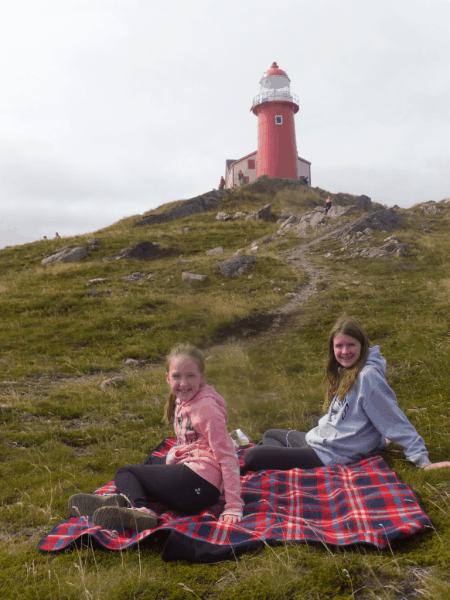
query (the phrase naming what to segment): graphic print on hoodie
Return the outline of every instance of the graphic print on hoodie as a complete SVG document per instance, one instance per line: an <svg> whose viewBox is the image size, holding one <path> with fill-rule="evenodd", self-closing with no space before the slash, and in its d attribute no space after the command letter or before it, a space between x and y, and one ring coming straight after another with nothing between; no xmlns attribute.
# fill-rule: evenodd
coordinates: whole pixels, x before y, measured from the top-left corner
<svg viewBox="0 0 450 600"><path fill-rule="evenodd" d="M200 434L194 429L191 419L189 415L184 418L178 413L177 420L177 425L176 430L177 434L177 440L176 445L187 444L191 444L195 442L200 438Z"/></svg>

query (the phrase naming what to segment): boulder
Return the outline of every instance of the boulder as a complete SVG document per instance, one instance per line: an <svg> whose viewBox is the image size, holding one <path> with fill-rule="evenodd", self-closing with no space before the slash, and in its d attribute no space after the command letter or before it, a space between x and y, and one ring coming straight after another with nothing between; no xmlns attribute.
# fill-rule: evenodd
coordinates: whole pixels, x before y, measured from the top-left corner
<svg viewBox="0 0 450 600"><path fill-rule="evenodd" d="M251 254L247 255L235 256L220 263L216 264L221 274L226 277L236 277L245 274L245 273L250 265L256 262L256 256Z"/></svg>
<svg viewBox="0 0 450 600"><path fill-rule="evenodd" d="M355 207L356 205L357 210L369 211L371 206L371 198L365 195L360 195L356 200Z"/></svg>
<svg viewBox="0 0 450 600"><path fill-rule="evenodd" d="M196 283L203 283L208 279L208 275L190 273L188 272L182 272L182 281L184 281Z"/></svg>
<svg viewBox="0 0 450 600"><path fill-rule="evenodd" d="M162 251L156 246L152 243L148 241L143 241L129 249L124 251L116 258L119 259L150 260L161 257Z"/></svg>
<svg viewBox="0 0 450 600"><path fill-rule="evenodd" d="M217 247L206 251L206 254L209 256L215 256L222 255L224 252L222 247Z"/></svg>
<svg viewBox="0 0 450 600"><path fill-rule="evenodd" d="M238 211L233 215L233 219L236 219L241 217L245 217L247 214L246 212Z"/></svg>
<svg viewBox="0 0 450 600"><path fill-rule="evenodd" d="M267 203L267 205L260 209L258 209L252 212L246 216L246 220L254 219L255 220L270 220L272 217L271 209L271 205Z"/></svg>
<svg viewBox="0 0 450 600"><path fill-rule="evenodd" d="M220 212L216 215L215 219L221 221L227 221L232 220L233 217L229 214L225 212Z"/></svg>
<svg viewBox="0 0 450 600"><path fill-rule="evenodd" d="M86 245L81 247L67 248L59 252L41 260L41 264L46 265L55 263L60 262L64 263L77 261L86 258L88 254Z"/></svg>

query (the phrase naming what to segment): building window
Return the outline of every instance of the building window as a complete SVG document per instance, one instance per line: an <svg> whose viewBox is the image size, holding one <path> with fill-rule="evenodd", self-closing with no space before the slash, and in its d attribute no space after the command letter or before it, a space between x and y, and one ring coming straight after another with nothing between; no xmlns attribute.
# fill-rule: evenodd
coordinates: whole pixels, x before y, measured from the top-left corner
<svg viewBox="0 0 450 600"><path fill-rule="evenodd" d="M282 116L276 116L275 119L275 121L277 125L281 125L282 123Z"/></svg>
<svg viewBox="0 0 450 600"><path fill-rule="evenodd" d="M249 171L251 169L255 169L255 160L249 159L248 162L248 167Z"/></svg>

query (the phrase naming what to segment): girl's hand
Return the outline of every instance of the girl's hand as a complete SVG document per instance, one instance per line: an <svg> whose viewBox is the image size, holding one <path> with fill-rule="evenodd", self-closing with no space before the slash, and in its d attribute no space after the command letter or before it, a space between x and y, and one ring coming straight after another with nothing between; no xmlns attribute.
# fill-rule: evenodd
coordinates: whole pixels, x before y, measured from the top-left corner
<svg viewBox="0 0 450 600"><path fill-rule="evenodd" d="M424 470L428 470L433 469L444 467L450 467L450 461L441 461L443 462L433 463L425 467L424 466Z"/></svg>
<svg viewBox="0 0 450 600"><path fill-rule="evenodd" d="M232 524L239 522L242 518L235 515L223 515L223 514L219 517L219 521L224 522L226 522Z"/></svg>

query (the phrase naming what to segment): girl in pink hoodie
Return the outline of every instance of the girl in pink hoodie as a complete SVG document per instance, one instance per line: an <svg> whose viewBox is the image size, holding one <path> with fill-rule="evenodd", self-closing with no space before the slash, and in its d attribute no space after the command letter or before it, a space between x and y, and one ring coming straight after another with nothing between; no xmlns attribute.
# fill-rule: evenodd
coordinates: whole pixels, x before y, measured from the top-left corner
<svg viewBox="0 0 450 600"><path fill-rule="evenodd" d="M123 467L116 472L114 480L119 493L101 496L88 494L76 494L69 499L69 508L73 516L93 516L94 524L107 529L132 529L140 531L157 527L157 518L150 508L150 503L155 501L186 514L192 514L216 503L224 490L225 508L218 520L234 524L242 519L243 503L240 492L240 474L239 463L235 448L226 427L228 419L225 400L210 386L204 382L205 363L201 352L191 344L175 346L168 356L168 369L166 376L171 392L165 408L164 421L169 422L174 416L174 424L177 441L165 458L150 455L143 464Z"/></svg>

